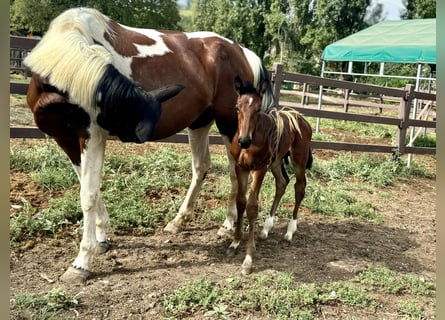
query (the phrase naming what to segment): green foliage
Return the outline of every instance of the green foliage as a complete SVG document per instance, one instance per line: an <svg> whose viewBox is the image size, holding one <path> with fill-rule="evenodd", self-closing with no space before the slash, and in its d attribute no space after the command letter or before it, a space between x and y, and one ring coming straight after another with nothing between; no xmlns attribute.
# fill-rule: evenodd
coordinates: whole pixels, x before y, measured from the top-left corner
<svg viewBox="0 0 445 320"><path fill-rule="evenodd" d="M281 273L274 277L255 274L247 278L229 278L221 283L215 283L202 277L180 287L173 292L162 297L162 303L166 315L185 316L204 310L208 310L207 315L218 315L219 319L229 319L232 309L236 308L248 312L254 310L261 315L271 316L277 319L316 319L315 314L320 305L345 305L363 308L371 306L372 302L364 290L346 282L340 282L326 283L318 285L314 284L297 283L291 274Z"/></svg>
<svg viewBox="0 0 445 320"><path fill-rule="evenodd" d="M330 182L327 186L323 186L314 181L307 184L306 195L303 201L302 205L312 209L310 210L324 215L345 218L358 218L377 222L381 220L371 202L363 201L356 198L349 194L345 188L334 182Z"/></svg>
<svg viewBox="0 0 445 320"><path fill-rule="evenodd" d="M431 18L436 18L436 0L402 0L406 7L406 11L402 17L404 19L415 19L422 18L420 19Z"/></svg>
<svg viewBox="0 0 445 320"><path fill-rule="evenodd" d="M54 198L49 200L49 208L46 208L39 212L36 212L28 201L22 198L22 210L11 217L10 222L10 240L12 245L14 246L19 242L35 236L53 236L63 226L79 223L82 218L82 213L80 207L78 195L78 191L69 190L65 193L63 198Z"/></svg>
<svg viewBox="0 0 445 320"><path fill-rule="evenodd" d="M29 0L14 0L11 5L10 16L10 26L11 32L17 33L23 35L30 33L37 35L42 35L48 28L50 22L58 15L67 9L76 6L90 7L95 8L121 23L134 27L172 29L180 29L179 24L180 18L178 8L175 0L135 0L131 1L125 0L116 0L111 2L104 0L79 0L74 4L69 0L45 0L41 1Z"/></svg>
<svg viewBox="0 0 445 320"><path fill-rule="evenodd" d="M395 272L385 267L374 267L360 273L356 278L360 283L369 286L377 287L387 293L398 294L408 293L413 295L424 296L433 296L435 293L435 284L427 281L423 278L412 274L404 274Z"/></svg>
<svg viewBox="0 0 445 320"><path fill-rule="evenodd" d="M60 311L71 308L75 308L79 306L79 300L75 297L68 296L62 288L55 288L42 295L18 294L12 300L11 314L17 315L20 319L51 320L60 319Z"/></svg>
<svg viewBox="0 0 445 320"><path fill-rule="evenodd" d="M351 153L341 153L339 156L328 161L321 160L317 160L310 172L322 181L330 181L337 182L345 181L346 178L351 177L358 179L363 182L367 182L376 187L384 187L392 184L401 176L410 176L429 177L427 169L418 164L414 163L408 168L402 159L395 159L389 156L385 157L370 157L370 154L362 153L358 155L354 155Z"/></svg>
<svg viewBox="0 0 445 320"><path fill-rule="evenodd" d="M218 288L210 281L204 278L198 278L188 285L177 289L170 295L164 295L162 301L165 312L176 316L194 312L202 308L207 308L214 305L218 298L220 293Z"/></svg>
<svg viewBox="0 0 445 320"><path fill-rule="evenodd" d="M192 5L193 16L192 17L194 30L200 31L202 30L213 31L241 44L257 53L261 58L268 47L267 43L269 36L264 33L264 16L267 11L266 1L247 0L224 1L226 0L195 0Z"/></svg>
<svg viewBox="0 0 445 320"><path fill-rule="evenodd" d="M70 168L71 165L69 160L60 148L52 140L48 139L42 144L37 144L30 147L24 145L24 148L18 148L10 149L10 171L35 172L40 172L47 169L51 170L55 168Z"/></svg>
<svg viewBox="0 0 445 320"><path fill-rule="evenodd" d="M398 302L398 311L402 314L407 316L408 317L403 319L405 319L426 320L427 318L423 313L422 309L417 303L415 300L409 301L405 301L403 300Z"/></svg>

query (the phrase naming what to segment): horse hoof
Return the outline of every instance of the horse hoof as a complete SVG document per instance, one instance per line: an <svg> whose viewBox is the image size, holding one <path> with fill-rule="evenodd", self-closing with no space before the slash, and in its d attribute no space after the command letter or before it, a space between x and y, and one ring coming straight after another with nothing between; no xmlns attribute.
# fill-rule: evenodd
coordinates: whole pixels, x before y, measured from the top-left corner
<svg viewBox="0 0 445 320"><path fill-rule="evenodd" d="M293 235L288 233L287 232L284 236L284 240L285 240L290 243L292 241Z"/></svg>
<svg viewBox="0 0 445 320"><path fill-rule="evenodd" d="M244 276L248 275L252 273L252 265L244 265L243 263L241 272L243 276Z"/></svg>
<svg viewBox="0 0 445 320"><path fill-rule="evenodd" d="M230 247L226 250L226 254L228 257L232 257L236 255L237 253L237 248L231 247Z"/></svg>
<svg viewBox="0 0 445 320"><path fill-rule="evenodd" d="M233 230L228 229L224 227L220 227L217 233L218 236L225 239L233 239L233 234L234 234Z"/></svg>
<svg viewBox="0 0 445 320"><path fill-rule="evenodd" d="M67 283L85 283L88 278L90 274L90 272L86 270L80 270L70 266L67 270L60 278L61 281Z"/></svg>
<svg viewBox="0 0 445 320"><path fill-rule="evenodd" d="M268 235L268 233L263 231L262 231L258 234L258 238L262 240L263 240L267 239Z"/></svg>
<svg viewBox="0 0 445 320"><path fill-rule="evenodd" d="M102 241L104 242L99 242L96 248L96 254L98 254L98 255L106 253L110 248L110 243L109 245L108 241Z"/></svg>
<svg viewBox="0 0 445 320"><path fill-rule="evenodd" d="M182 229L180 225L178 225L175 221L171 221L164 227L164 231L167 232L174 234L175 234L179 233Z"/></svg>

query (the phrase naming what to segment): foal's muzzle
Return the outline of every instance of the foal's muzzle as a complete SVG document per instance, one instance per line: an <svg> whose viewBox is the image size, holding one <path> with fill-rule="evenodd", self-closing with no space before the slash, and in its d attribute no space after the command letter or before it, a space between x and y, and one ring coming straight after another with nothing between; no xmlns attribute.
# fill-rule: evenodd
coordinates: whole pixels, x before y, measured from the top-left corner
<svg viewBox="0 0 445 320"><path fill-rule="evenodd" d="M252 142L251 138L249 137L240 137L238 140L238 145L243 149L248 149L250 146Z"/></svg>

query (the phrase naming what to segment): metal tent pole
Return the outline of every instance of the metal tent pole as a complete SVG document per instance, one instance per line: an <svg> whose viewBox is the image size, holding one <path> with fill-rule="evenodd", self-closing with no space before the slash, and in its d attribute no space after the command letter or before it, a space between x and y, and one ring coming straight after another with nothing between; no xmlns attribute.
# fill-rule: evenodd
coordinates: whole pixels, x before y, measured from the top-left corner
<svg viewBox="0 0 445 320"><path fill-rule="evenodd" d="M417 69L416 83L415 87L415 91L418 91L420 86L420 79L422 67L422 66L419 62ZM414 97L413 104L412 119L416 119L417 113L417 109L418 99ZM415 127L411 127L410 136L410 142L407 146L412 146L414 141L412 141L414 136ZM408 156L407 163L407 167L411 167L412 156L411 152Z"/></svg>
<svg viewBox="0 0 445 320"><path fill-rule="evenodd" d="M322 108L322 103L323 89L323 85L320 85L319 89L318 106L318 110L321 110ZM318 134L320 130L320 118L317 118L316 121L316 133ZM322 63L321 75L322 79L324 77L325 65L325 60L323 60Z"/></svg>

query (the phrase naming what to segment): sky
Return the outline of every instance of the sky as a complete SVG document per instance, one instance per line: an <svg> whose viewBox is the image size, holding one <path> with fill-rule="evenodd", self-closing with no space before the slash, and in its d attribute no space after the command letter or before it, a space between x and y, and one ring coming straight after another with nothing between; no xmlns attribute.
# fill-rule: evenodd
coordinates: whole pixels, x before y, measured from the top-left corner
<svg viewBox="0 0 445 320"><path fill-rule="evenodd" d="M400 14L399 10L404 9L404 7L401 0L375 0L376 2L384 4L383 5L383 16L386 16L384 20L400 20Z"/></svg>

